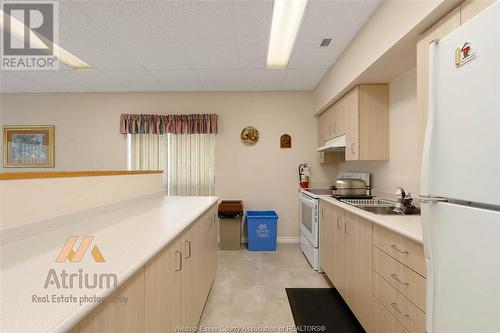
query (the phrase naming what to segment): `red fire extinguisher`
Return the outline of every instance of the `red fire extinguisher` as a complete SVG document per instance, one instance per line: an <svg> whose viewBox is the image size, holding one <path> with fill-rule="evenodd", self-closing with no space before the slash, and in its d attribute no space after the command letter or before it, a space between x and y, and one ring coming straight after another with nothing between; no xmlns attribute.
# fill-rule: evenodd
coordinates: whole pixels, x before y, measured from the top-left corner
<svg viewBox="0 0 500 333"><path fill-rule="evenodd" d="M302 163L304 164L300 164L298 168L299 172L299 183L301 188L308 188L309 186L309 179L310 173L306 163Z"/></svg>

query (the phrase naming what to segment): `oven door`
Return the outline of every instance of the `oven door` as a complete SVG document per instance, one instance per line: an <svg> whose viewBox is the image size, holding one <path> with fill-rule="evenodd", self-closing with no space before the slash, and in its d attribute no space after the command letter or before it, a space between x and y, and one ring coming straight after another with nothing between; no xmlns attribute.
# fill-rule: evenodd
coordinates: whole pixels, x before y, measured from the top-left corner
<svg viewBox="0 0 500 333"><path fill-rule="evenodd" d="M318 200L301 193L300 200L300 228L301 232L305 237L309 241L313 247L318 247Z"/></svg>

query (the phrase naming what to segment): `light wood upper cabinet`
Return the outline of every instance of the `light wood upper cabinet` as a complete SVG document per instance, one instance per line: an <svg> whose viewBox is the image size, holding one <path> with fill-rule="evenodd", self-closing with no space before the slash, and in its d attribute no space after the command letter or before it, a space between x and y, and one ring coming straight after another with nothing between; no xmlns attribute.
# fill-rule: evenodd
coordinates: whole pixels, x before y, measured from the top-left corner
<svg viewBox="0 0 500 333"><path fill-rule="evenodd" d="M465 0L460 6L460 24L462 25L463 24L495 2L495 0Z"/></svg>
<svg viewBox="0 0 500 333"><path fill-rule="evenodd" d="M428 111L429 67L429 44L432 40L441 39L456 29L496 1L492 0L466 0L461 4L440 20L421 36L417 44L417 109L419 116L417 153L422 154L426 128Z"/></svg>
<svg viewBox="0 0 500 333"><path fill-rule="evenodd" d="M429 45L432 40L440 39L446 36L446 35L460 26L460 7L458 7L451 12L425 33L421 37L417 44L417 111L419 115L418 140L417 152L422 155L427 120L429 79Z"/></svg>
<svg viewBox="0 0 500 333"><path fill-rule="evenodd" d="M346 147L345 152L342 152L342 159L338 158L332 159L328 162L333 163L345 160L384 160L389 159L389 89L387 84L363 84L354 88L326 111L319 116L320 145L328 140L346 134ZM327 158L322 157L325 163ZM338 157L340 153L336 153Z"/></svg>

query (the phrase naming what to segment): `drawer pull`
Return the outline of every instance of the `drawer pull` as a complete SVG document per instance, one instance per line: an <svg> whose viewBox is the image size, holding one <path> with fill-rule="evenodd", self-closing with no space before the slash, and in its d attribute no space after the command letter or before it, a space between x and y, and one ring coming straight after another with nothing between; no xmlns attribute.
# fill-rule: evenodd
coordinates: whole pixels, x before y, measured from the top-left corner
<svg viewBox="0 0 500 333"><path fill-rule="evenodd" d="M408 255L409 253L408 251L399 249L397 245L395 244L390 245L391 248L402 254Z"/></svg>
<svg viewBox="0 0 500 333"><path fill-rule="evenodd" d="M398 303L391 303L391 306L402 316L409 319L410 315L405 313L400 310L397 304Z"/></svg>
<svg viewBox="0 0 500 333"><path fill-rule="evenodd" d="M341 229L340 225L339 225L341 217L339 215L336 220L337 220L337 228L340 229Z"/></svg>
<svg viewBox="0 0 500 333"><path fill-rule="evenodd" d="M350 235L350 232L347 231L347 227L350 222L348 221L346 221L344 225L344 230L346 235Z"/></svg>
<svg viewBox="0 0 500 333"><path fill-rule="evenodd" d="M182 253L179 251L175 251L176 255L178 254L179 262L178 260L179 264L179 267L174 270L177 271L181 271L182 269Z"/></svg>
<svg viewBox="0 0 500 333"><path fill-rule="evenodd" d="M191 258L191 242L189 240L185 240L185 243L188 244L188 253L189 253L186 257L185 255L185 259Z"/></svg>
<svg viewBox="0 0 500 333"><path fill-rule="evenodd" d="M398 282L403 285L408 286L409 286L409 283L408 282L404 282L400 280L401 279L397 276L398 275L394 273L390 275L392 276L391 277Z"/></svg>

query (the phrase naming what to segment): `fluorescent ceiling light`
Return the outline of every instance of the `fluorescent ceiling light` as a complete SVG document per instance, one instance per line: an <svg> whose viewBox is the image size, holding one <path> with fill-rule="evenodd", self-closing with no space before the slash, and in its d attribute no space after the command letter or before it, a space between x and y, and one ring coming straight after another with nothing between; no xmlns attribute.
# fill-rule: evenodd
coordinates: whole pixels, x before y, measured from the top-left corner
<svg viewBox="0 0 500 333"><path fill-rule="evenodd" d="M297 34L307 4L307 0L275 0L274 4L271 31L267 59L267 68L284 68L287 66L289 59Z"/></svg>
<svg viewBox="0 0 500 333"><path fill-rule="evenodd" d="M30 36L30 40L32 45L36 48L46 48L48 43L52 43L53 47L53 53L57 58L61 62L74 69L91 69L92 66L58 45L47 39L34 33L31 29L28 29ZM20 40L24 40L24 34L26 26L14 17L10 16L10 31L14 36ZM4 12L0 9L0 25L3 31L5 29L4 24Z"/></svg>

